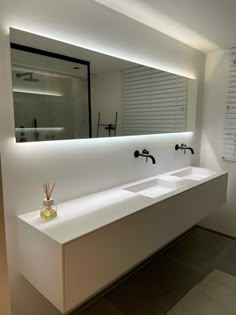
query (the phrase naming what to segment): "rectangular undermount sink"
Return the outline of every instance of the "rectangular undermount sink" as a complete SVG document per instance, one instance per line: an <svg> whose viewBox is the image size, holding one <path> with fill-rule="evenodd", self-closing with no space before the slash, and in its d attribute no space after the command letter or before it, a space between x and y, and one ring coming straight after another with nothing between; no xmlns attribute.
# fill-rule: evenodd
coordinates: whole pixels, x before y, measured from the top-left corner
<svg viewBox="0 0 236 315"><path fill-rule="evenodd" d="M163 178L161 175L160 178L156 178L139 184L134 185L124 188L124 190L141 195L152 198L156 198L168 193L184 185L188 184L192 182L191 180L185 179L176 178L168 176L169 177Z"/></svg>
<svg viewBox="0 0 236 315"><path fill-rule="evenodd" d="M209 177L216 174L216 172L212 170L201 168L194 167L190 167L183 170L172 173L171 176L173 176L188 179L196 181L208 178Z"/></svg>
<svg viewBox="0 0 236 315"><path fill-rule="evenodd" d="M156 178L139 184L134 185L124 188L124 190L134 193L138 193L138 194L146 196L152 198L156 198L160 196L170 192L174 190L174 189L168 181L162 180L160 178L160 180Z"/></svg>

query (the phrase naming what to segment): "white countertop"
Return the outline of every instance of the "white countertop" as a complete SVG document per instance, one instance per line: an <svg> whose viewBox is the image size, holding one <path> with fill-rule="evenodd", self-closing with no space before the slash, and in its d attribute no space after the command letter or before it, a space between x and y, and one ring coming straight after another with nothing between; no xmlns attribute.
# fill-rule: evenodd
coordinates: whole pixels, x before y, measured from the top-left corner
<svg viewBox="0 0 236 315"><path fill-rule="evenodd" d="M163 175L167 176L179 171L189 169L186 168L173 171L164 174L158 175L117 187L59 204L58 207L58 217L50 221L45 221L41 219L39 210L34 211L18 216L18 218L33 227L45 234L57 242L62 245L81 237L127 216L164 200L182 192L204 183L217 177L226 174L226 172L219 171L215 171L213 175L201 180L193 181L189 184L176 189L156 198L151 198L127 191L123 189L129 186L145 182L149 180L162 177Z"/></svg>

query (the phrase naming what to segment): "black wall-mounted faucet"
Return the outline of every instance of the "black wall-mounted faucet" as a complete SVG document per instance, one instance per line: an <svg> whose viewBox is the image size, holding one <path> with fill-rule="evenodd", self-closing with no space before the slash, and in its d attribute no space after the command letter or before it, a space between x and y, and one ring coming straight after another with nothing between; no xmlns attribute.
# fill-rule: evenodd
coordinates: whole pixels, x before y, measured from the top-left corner
<svg viewBox="0 0 236 315"><path fill-rule="evenodd" d="M149 157L151 159L153 164L156 164L155 158L151 155L150 155L148 150L144 149L141 154L137 149L134 153L134 157L137 158L140 156L146 157L146 163L148 160Z"/></svg>
<svg viewBox="0 0 236 315"><path fill-rule="evenodd" d="M186 150L190 150L193 155L194 153L194 152L193 148L189 147L188 148L186 144L181 144L180 147L177 143L175 146L175 150L180 150L178 149L183 150L184 150L184 154L186 154Z"/></svg>

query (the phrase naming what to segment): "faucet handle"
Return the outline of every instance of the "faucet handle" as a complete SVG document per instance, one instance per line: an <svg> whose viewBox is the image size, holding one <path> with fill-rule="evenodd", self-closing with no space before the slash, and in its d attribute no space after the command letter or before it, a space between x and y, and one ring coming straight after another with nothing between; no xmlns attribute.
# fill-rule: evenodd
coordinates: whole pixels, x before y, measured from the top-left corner
<svg viewBox="0 0 236 315"><path fill-rule="evenodd" d="M143 149L142 154L147 154L148 156L149 152L147 149L146 149ZM148 157L146 157L146 164L148 161Z"/></svg>
<svg viewBox="0 0 236 315"><path fill-rule="evenodd" d="M145 149L141 152L144 154L149 154L149 151L146 149ZM146 156L146 164L148 162L148 158Z"/></svg>
<svg viewBox="0 0 236 315"><path fill-rule="evenodd" d="M140 153L139 152L138 150L135 150L134 155L135 158L138 158Z"/></svg>

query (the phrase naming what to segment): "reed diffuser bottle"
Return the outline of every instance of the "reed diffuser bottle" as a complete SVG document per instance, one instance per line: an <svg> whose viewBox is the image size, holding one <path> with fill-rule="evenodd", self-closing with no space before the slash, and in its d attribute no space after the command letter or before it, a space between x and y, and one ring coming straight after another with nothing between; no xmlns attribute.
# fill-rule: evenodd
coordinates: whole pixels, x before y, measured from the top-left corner
<svg viewBox="0 0 236 315"><path fill-rule="evenodd" d="M57 217L57 207L55 204L53 199L51 198L52 196L53 191L55 187L55 183L54 183L51 188L50 185L47 181L43 186L46 197L43 201L43 205L40 208L40 216L45 220L49 220L54 218Z"/></svg>

